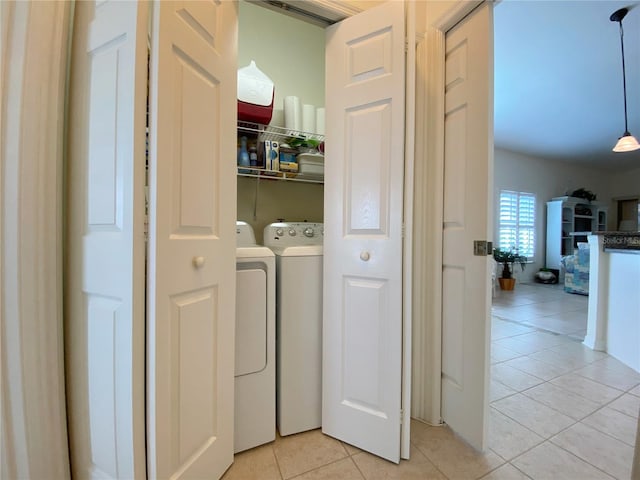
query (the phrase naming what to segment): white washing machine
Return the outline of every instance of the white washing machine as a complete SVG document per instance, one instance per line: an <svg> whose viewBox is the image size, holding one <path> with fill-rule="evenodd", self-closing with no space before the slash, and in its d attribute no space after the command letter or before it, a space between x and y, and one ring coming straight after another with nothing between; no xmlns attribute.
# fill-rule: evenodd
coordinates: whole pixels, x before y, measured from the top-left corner
<svg viewBox="0 0 640 480"><path fill-rule="evenodd" d="M237 265L235 358L235 410L234 421L235 429L234 452L239 452L275 440L276 373L275 330L276 298L276 273L275 256L269 248L256 245L255 237L252 227L244 222L237 222L237 238L236 261Z"/></svg>
<svg viewBox="0 0 640 480"><path fill-rule="evenodd" d="M277 372L277 392L276 423L281 436L288 435L321 427L322 413L322 306L323 224L317 223L272 223L264 229L264 244L273 250L276 256L277 300L276 328Z"/></svg>

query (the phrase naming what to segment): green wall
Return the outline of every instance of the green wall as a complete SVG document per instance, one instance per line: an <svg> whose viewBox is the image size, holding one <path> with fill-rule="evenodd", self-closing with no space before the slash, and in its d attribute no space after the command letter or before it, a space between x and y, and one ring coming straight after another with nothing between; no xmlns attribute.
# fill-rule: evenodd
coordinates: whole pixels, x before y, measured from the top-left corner
<svg viewBox="0 0 640 480"><path fill-rule="evenodd" d="M248 2L240 1L239 7L238 68L249 65L250 61L254 60L259 69L269 76L275 85L274 115L271 124L283 127L283 100L285 96L294 95L299 97L302 103L324 107L325 33L323 28L305 22Z"/></svg>
<svg viewBox="0 0 640 480"><path fill-rule="evenodd" d="M238 68L248 65L251 60L275 83L274 112L271 125L283 126L283 100L285 96L292 95L298 96L302 103L324 106L324 55L325 33L323 28L305 22L241 0L239 6ZM323 185L271 180L260 180L259 186L254 178L238 177L237 202L237 218L247 222L253 226L258 243L262 243L262 233L265 226L277 220L323 222Z"/></svg>

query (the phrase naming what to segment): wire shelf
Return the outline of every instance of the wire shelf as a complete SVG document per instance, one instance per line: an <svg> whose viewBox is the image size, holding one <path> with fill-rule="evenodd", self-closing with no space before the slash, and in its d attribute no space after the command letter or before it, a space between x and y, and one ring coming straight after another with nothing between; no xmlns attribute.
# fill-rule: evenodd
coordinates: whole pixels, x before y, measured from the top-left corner
<svg viewBox="0 0 640 480"><path fill-rule="evenodd" d="M322 143L324 140L324 136L316 133L299 131L276 126L266 125L243 121L238 121L238 132L247 133L257 135L259 141L271 141L276 140L282 143L292 138L312 139Z"/></svg>
<svg viewBox="0 0 640 480"><path fill-rule="evenodd" d="M238 176L268 180L280 180L319 184L324 184L324 177L319 175L308 175L290 172L270 170L260 168L246 167L238 167Z"/></svg>

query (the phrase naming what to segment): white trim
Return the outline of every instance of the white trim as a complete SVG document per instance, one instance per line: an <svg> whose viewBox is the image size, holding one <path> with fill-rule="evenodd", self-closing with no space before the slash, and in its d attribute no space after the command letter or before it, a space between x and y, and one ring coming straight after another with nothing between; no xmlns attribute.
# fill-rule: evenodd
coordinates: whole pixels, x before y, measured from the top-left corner
<svg viewBox="0 0 640 480"><path fill-rule="evenodd" d="M271 3L269 0L246 0L248 1L277 12L286 15L323 27L360 13L363 9L342 0L286 0Z"/></svg>
<svg viewBox="0 0 640 480"><path fill-rule="evenodd" d="M583 341L584 345L594 350L607 352L607 337L606 320L609 308L609 296L605 285L608 285L610 272L609 261L609 255L604 253L604 237L600 235L589 235L588 240L590 251L589 275L590 279L589 284L588 309L587 332Z"/></svg>
<svg viewBox="0 0 640 480"><path fill-rule="evenodd" d="M2 153L2 344L2 476L6 478L69 478L65 404L62 313L62 182L65 86L67 70L67 49L70 32L70 2L2 2L3 26Z"/></svg>
<svg viewBox="0 0 640 480"><path fill-rule="evenodd" d="M461 21L477 7L482 4L486 0L458 0L455 4L440 17L431 23L430 27L440 31L443 35ZM444 54L442 60L442 66L444 69ZM444 93L443 91L442 100L444 104Z"/></svg>
<svg viewBox="0 0 640 480"><path fill-rule="evenodd" d="M13 447L14 440L9 437L10 432L9 423L11 417L5 398L8 394L5 349L3 340L6 336L5 323L5 315L4 258L4 194L0 194L0 306L0 377L1 381L0 386L0 449L3 453L0 457L0 478L10 478L15 477L15 465ZM10 21L13 17L13 2L1 2L0 7L0 44L1 50L0 63L0 95L2 95L0 102L0 185L4 185L4 158L6 154L3 147L6 147L5 132L6 102L3 94L7 80L5 76L8 67L7 56L8 33Z"/></svg>
<svg viewBox="0 0 640 480"><path fill-rule="evenodd" d="M342 0L313 0L307 8L311 12L320 14L327 17L339 17L346 18L360 13L362 9L353 5L351 5ZM304 6L305 2L301 2L290 2L296 4L296 6Z"/></svg>
<svg viewBox="0 0 640 480"><path fill-rule="evenodd" d="M441 394L442 274L442 236L444 176L444 109L445 33L481 4L481 0L454 2L445 13L430 24L427 29L426 40L419 45L417 59L417 100L416 141L414 220L413 331L413 367L412 416L433 425L441 424Z"/></svg>
<svg viewBox="0 0 640 480"><path fill-rule="evenodd" d="M431 424L441 424L440 405L442 285L441 286L442 254L443 174L444 102L430 92L444 92L444 63L439 61L440 56L444 59L444 33L431 27L427 32L427 38L418 46L418 81L425 87L419 88L418 111L424 114L416 120L421 134L416 136L416 156L424 160L416 162L414 262L416 266L414 278L414 326L414 399L412 407L414 416Z"/></svg>
<svg viewBox="0 0 640 480"><path fill-rule="evenodd" d="M405 151L404 186L404 212L403 221L404 225L403 254L403 345L402 402L401 458L410 459L410 437L412 358L412 279L413 253L412 249L413 231L414 159L416 103L415 99L416 89L416 27L415 23L416 11L414 2L407 2L405 6L405 14L407 51L405 61L406 81L405 92Z"/></svg>

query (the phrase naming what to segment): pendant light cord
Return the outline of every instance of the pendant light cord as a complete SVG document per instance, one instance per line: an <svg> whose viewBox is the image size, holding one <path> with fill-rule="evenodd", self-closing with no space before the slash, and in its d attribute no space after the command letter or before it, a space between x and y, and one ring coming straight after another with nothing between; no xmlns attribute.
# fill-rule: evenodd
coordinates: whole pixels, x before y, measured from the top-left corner
<svg viewBox="0 0 640 480"><path fill-rule="evenodd" d="M621 20L619 21L620 35L622 59L623 86L624 109L625 127L625 131L624 135L630 135L628 131L627 112L627 107L626 84L625 62L624 45L623 38L624 34Z"/></svg>

